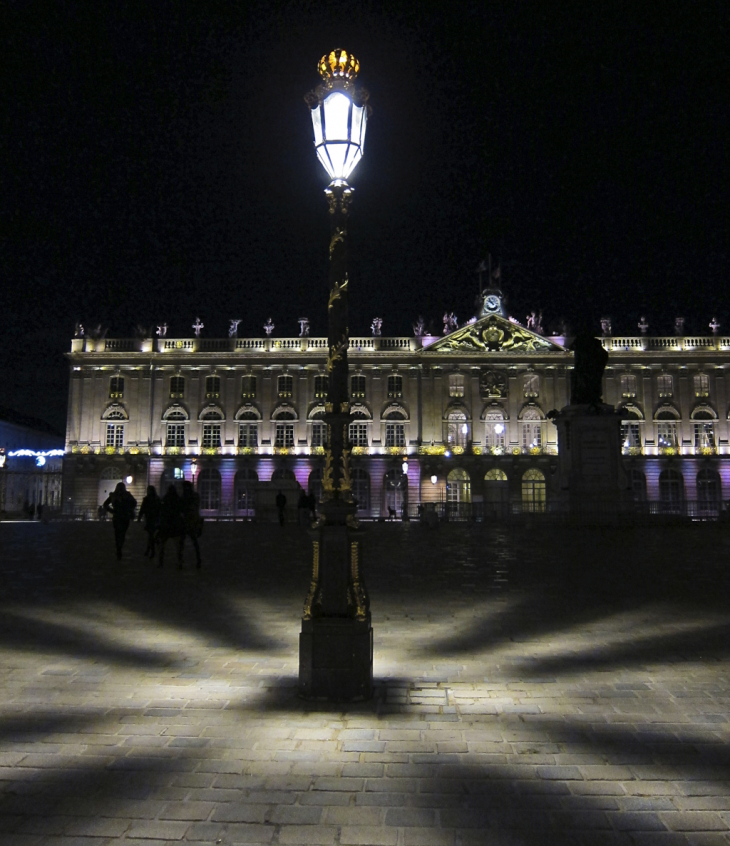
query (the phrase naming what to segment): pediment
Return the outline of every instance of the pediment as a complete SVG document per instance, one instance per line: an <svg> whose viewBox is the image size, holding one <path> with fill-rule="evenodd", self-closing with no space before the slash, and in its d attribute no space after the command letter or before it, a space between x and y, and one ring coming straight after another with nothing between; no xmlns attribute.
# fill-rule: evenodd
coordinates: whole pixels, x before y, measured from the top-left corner
<svg viewBox="0 0 730 846"><path fill-rule="evenodd" d="M504 353L563 352L566 348L514 322L496 314L492 314L484 317L453 332L424 349L423 354L451 352L486 353Z"/></svg>

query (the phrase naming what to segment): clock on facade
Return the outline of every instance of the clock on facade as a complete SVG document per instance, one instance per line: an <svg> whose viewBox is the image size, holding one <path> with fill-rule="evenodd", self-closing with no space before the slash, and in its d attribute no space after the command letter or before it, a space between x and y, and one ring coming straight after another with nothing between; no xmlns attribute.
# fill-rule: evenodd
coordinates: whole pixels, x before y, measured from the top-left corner
<svg viewBox="0 0 730 846"><path fill-rule="evenodd" d="M501 306L500 299L497 295L491 294L485 297L484 304L484 309L486 312L493 313L500 311Z"/></svg>

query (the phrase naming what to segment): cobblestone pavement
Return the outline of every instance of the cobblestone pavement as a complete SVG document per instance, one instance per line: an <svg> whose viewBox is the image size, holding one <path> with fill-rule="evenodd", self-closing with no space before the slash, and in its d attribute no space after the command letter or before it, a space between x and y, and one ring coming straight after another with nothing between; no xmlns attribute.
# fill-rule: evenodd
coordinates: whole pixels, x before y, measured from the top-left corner
<svg viewBox="0 0 730 846"><path fill-rule="evenodd" d="M307 536L298 527L208 523L202 541L204 569L196 573L190 549L184 570L158 570L143 558L143 530L133 525L121 565L115 563L111 524L5 524L0 524L0 845L5 846L193 843L204 844L450 844L668 844L730 844L730 703L728 530L708 524L633 530L459 526L377 525L364 532L365 566L372 601L377 692L372 702L352 707L311 705L296 698L299 624L308 579Z"/></svg>

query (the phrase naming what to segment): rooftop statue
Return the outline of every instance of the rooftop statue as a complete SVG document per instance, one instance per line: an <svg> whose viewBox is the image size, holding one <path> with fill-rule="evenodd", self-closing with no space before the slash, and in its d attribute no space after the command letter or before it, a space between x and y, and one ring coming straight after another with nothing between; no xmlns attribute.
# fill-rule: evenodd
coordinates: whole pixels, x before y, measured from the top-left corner
<svg viewBox="0 0 730 846"><path fill-rule="evenodd" d="M238 337L238 327L242 320L243 319L229 319L229 329L228 334L229 338Z"/></svg>
<svg viewBox="0 0 730 846"><path fill-rule="evenodd" d="M608 355L600 340L591 334L583 332L577 335L569 348L574 354L574 367L571 377L571 405L599 405L602 400L602 376L608 360Z"/></svg>
<svg viewBox="0 0 730 846"><path fill-rule="evenodd" d="M383 319L376 316L373 320L371 324L371 329L373 337L377 337L381 336Z"/></svg>

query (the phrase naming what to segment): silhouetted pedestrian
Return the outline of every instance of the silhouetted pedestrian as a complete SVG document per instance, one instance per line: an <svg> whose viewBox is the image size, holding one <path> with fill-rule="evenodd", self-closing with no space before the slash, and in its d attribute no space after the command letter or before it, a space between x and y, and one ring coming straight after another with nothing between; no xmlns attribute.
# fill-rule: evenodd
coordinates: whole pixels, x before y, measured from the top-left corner
<svg viewBox="0 0 730 846"><path fill-rule="evenodd" d="M310 491L308 498L308 504L310 512L311 520L314 522L316 519L316 514L317 498L314 492Z"/></svg>
<svg viewBox="0 0 730 846"><path fill-rule="evenodd" d="M194 547L196 556L196 568L201 570L201 558L198 539L202 532L203 523L200 513L200 497L194 490L192 482L184 480L182 497L180 501L183 527L179 540L178 551L178 568L182 570L183 562L183 548L186 537L190 537Z"/></svg>
<svg viewBox="0 0 730 846"><path fill-rule="evenodd" d="M127 491L124 482L119 482L114 491L103 504L104 511L112 514L112 520L114 531L117 560L122 560L122 550L127 530L136 510L136 499Z"/></svg>
<svg viewBox="0 0 730 846"><path fill-rule="evenodd" d="M309 504L309 500L306 492L302 489L299 496L297 508L298 508L298 519L299 525L306 525L308 518Z"/></svg>
<svg viewBox="0 0 730 846"><path fill-rule="evenodd" d="M101 521L105 521L106 519L106 512L103 505L99 505L97 511L98 520Z"/></svg>
<svg viewBox="0 0 730 846"><path fill-rule="evenodd" d="M168 539L175 537L180 537L183 531L183 522L181 506L181 499L174 485L170 485L167 491L162 499L157 537L159 544L159 552L158 567L163 567L165 546Z"/></svg>
<svg viewBox="0 0 730 846"><path fill-rule="evenodd" d="M279 521L281 526L283 526L285 522L285 508L287 501L286 497L281 490L278 493L275 501L278 512Z"/></svg>
<svg viewBox="0 0 730 846"><path fill-rule="evenodd" d="M36 511L37 517L39 521L42 521L43 511L44 506L40 502L37 506Z"/></svg>
<svg viewBox="0 0 730 846"><path fill-rule="evenodd" d="M147 534L147 546L144 553L145 557L154 558L156 537L159 526L161 508L162 504L154 486L148 486L146 495L143 499L138 516L140 522L144 516L145 522L144 529Z"/></svg>

